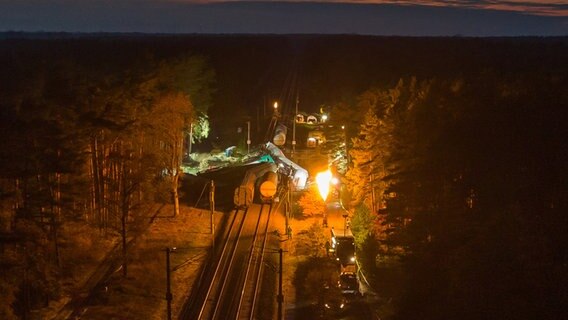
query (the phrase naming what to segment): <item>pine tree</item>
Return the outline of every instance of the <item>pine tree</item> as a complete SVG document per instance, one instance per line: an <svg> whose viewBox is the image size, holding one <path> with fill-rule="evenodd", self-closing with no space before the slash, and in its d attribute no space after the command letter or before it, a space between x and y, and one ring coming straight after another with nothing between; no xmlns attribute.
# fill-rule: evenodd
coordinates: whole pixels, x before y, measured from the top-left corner
<svg viewBox="0 0 568 320"><path fill-rule="evenodd" d="M183 153L183 138L184 128L191 122L194 117L194 112L192 104L184 94L180 93L175 94L171 93L159 97L154 104L146 120L148 123L147 129L148 133L148 138L154 143L148 146L146 152L153 152L153 158L157 159L158 163L158 167L162 170L161 176L166 177L169 181L169 189L173 198L174 208L174 217L179 213L179 198L178 191L179 179L181 172L181 164Z"/></svg>

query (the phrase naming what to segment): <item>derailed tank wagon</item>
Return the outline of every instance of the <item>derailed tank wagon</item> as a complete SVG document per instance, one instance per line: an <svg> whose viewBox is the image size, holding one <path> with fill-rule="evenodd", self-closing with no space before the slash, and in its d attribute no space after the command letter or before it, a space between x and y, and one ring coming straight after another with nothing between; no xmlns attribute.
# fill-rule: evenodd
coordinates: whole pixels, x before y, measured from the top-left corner
<svg viewBox="0 0 568 320"><path fill-rule="evenodd" d="M268 203L272 201L277 191L278 185L278 173L271 171L265 173L261 179L261 182L259 186L260 200L264 203Z"/></svg>
<svg viewBox="0 0 568 320"><path fill-rule="evenodd" d="M256 179L256 174L250 174L247 172L240 185L235 189L234 196L234 203L237 208L245 208L249 206L253 202L254 196L254 187Z"/></svg>
<svg viewBox="0 0 568 320"><path fill-rule="evenodd" d="M260 198L262 202L270 202L275 195L278 184L277 169L277 165L273 163L262 163L253 166L247 171L240 185L235 189L234 196L234 203L237 208L245 208L249 206L254 202L256 192L258 188Z"/></svg>
<svg viewBox="0 0 568 320"><path fill-rule="evenodd" d="M245 174L240 184L234 191L234 205L238 208L245 208L256 201L263 203L271 203L276 196L281 179L290 179L291 183L291 187L295 190L302 190L306 188L308 175L308 171L287 158L279 148L275 144L268 142L262 148L262 157L257 157L256 161L269 161L251 165Z"/></svg>

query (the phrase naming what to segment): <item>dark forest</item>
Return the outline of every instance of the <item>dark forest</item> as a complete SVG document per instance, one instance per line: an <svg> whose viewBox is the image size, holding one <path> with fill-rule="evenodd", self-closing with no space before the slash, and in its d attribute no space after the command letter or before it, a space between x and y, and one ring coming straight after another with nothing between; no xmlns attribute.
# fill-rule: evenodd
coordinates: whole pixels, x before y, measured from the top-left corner
<svg viewBox="0 0 568 320"><path fill-rule="evenodd" d="M187 124L207 117L211 131L201 138L203 148L224 148L239 143L233 133L249 119L260 133L263 114L274 100L282 101L283 111L291 113L298 95L301 110L315 113L322 108L336 116L330 122L348 127L350 161L341 170L349 190L349 203L357 213L371 215L366 226L354 225L367 233L358 244L362 262L390 305L388 319L565 319L568 302L568 120L568 38L434 38L296 35L282 36L230 36L114 34L29 34L7 33L0 36L0 250L0 319L24 318L31 309L40 309L63 294L66 282L90 259L80 248L96 238L125 237L139 226L144 210L156 202L168 202L176 192ZM369 175L373 177L379 204L375 212L368 212ZM79 226L91 230L80 235L68 231ZM387 263L376 263L377 254Z"/></svg>

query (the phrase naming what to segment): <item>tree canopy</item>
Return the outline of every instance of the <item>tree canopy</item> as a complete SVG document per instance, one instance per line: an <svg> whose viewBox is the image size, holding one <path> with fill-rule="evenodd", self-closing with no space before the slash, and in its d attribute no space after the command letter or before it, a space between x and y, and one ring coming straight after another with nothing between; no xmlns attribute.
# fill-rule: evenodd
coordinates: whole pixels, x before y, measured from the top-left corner
<svg viewBox="0 0 568 320"><path fill-rule="evenodd" d="M568 198L558 190L565 190L567 178L563 169L568 149L564 138L568 132L562 124L567 120L566 74L559 76L535 75L512 80L488 72L477 77L453 80L404 80L392 89L375 91L374 97L391 97L380 110L371 104L362 122L358 137L354 139L351 153L353 165L347 175L354 198L369 201L372 197L368 181L361 178L371 174L371 168L384 168L384 174L377 175L382 187L375 186L376 197L378 213L384 220L377 239L391 248L402 248L390 252L403 253L404 269L409 278L400 297L397 314L399 319L409 319L420 313L422 319L468 319L513 317L517 319L558 318L567 297L561 293L568 287L568 279L563 266L566 262L567 218L565 213ZM370 92L361 95L362 100L371 101ZM367 232L358 227L353 233L361 235ZM537 298L547 296L546 302Z"/></svg>
<svg viewBox="0 0 568 320"><path fill-rule="evenodd" d="M0 52L0 62L8 68L0 77L0 132L4 135L0 145L0 231L21 239L15 247L1 252L2 258L16 257L2 272L0 286L7 289L9 298L1 303L16 306L11 309L2 307L8 319L16 315L24 318L31 308L37 308L43 301L55 298L60 294L60 272L71 265L72 261L62 243L74 240L62 238L61 233L67 223L77 221L98 229L103 236L121 236L123 244L123 271L126 275L128 257L126 241L143 208L157 199L177 200L178 179L183 155L185 132L192 122L198 123L204 119L211 102L213 74L202 57L189 55L181 59L155 59L144 55L120 62L120 57L90 61L93 55L79 56L49 51L15 50ZM26 278L9 276L27 272Z"/></svg>

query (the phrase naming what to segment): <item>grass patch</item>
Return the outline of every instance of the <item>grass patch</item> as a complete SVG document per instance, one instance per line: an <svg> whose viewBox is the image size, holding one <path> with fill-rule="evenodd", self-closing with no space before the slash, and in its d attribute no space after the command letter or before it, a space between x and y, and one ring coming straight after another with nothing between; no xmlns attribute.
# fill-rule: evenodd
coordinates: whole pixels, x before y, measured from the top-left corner
<svg viewBox="0 0 568 320"><path fill-rule="evenodd" d="M171 283L173 296L172 305L172 316L177 317L196 277L201 263L205 256L210 244L211 237L209 228L210 224L209 211L183 207L177 218L169 217L172 211L170 206L166 206L162 211L164 217L159 216L145 234L141 235L129 253L128 276L123 278L121 270L114 273L107 286L102 290L82 318L87 319L166 319L166 261L164 249L176 247L176 251L170 254L171 271Z"/></svg>

